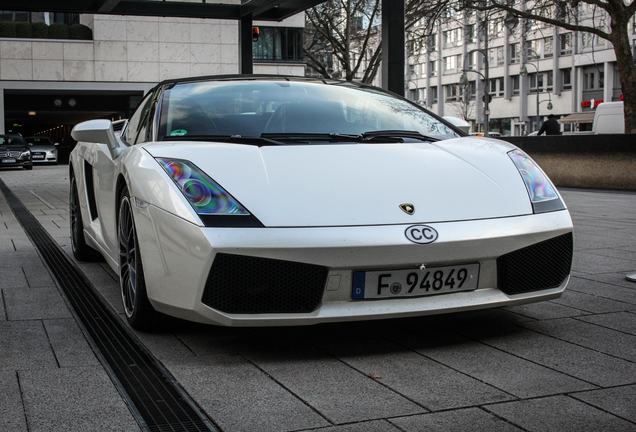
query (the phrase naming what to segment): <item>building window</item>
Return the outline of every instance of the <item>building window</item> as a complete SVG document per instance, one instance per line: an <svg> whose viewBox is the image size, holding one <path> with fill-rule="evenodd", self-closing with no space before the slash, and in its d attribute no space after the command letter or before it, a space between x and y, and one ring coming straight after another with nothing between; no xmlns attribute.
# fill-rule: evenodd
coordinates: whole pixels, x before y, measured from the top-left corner
<svg viewBox="0 0 636 432"><path fill-rule="evenodd" d="M584 90L591 90L595 89L595 72L584 73Z"/></svg>
<svg viewBox="0 0 636 432"><path fill-rule="evenodd" d="M451 55L453 56L448 56L443 58L444 66L444 72L455 72L460 66L460 64L462 56L460 55Z"/></svg>
<svg viewBox="0 0 636 432"><path fill-rule="evenodd" d="M429 72L429 76L431 76L432 77L437 75L437 64L436 66L437 61L435 60L431 60L433 61L429 61L429 69L428 67Z"/></svg>
<svg viewBox="0 0 636 432"><path fill-rule="evenodd" d="M562 76L563 88L565 90L571 90L572 86L571 75L572 70L571 68L561 69Z"/></svg>
<svg viewBox="0 0 636 432"><path fill-rule="evenodd" d="M476 52L474 52L467 55L468 59L468 68L469 70L473 70L476 69L476 65L475 60L476 56Z"/></svg>
<svg viewBox="0 0 636 432"><path fill-rule="evenodd" d="M549 91L553 91L553 71L549 71L545 73L547 84L547 90Z"/></svg>
<svg viewBox="0 0 636 432"><path fill-rule="evenodd" d="M510 63L513 64L518 63L520 62L520 58L519 43L514 43L509 45L510 55Z"/></svg>
<svg viewBox="0 0 636 432"><path fill-rule="evenodd" d="M604 89L604 71L600 71L599 74L599 84L598 88L600 89Z"/></svg>
<svg viewBox="0 0 636 432"><path fill-rule="evenodd" d="M561 56L570 55L572 54L572 33L567 33L559 35L560 39L560 54Z"/></svg>
<svg viewBox="0 0 636 432"><path fill-rule="evenodd" d="M554 44L553 37L546 37L544 40L544 51L543 49L544 58L548 58L553 57L554 51Z"/></svg>
<svg viewBox="0 0 636 432"><path fill-rule="evenodd" d="M408 79L417 78L416 65L412 64L409 64L408 67Z"/></svg>
<svg viewBox="0 0 636 432"><path fill-rule="evenodd" d="M448 101L453 101L457 99L458 93L457 85L455 84L449 84L451 85L446 85L444 86L445 92L445 100Z"/></svg>
<svg viewBox="0 0 636 432"><path fill-rule="evenodd" d="M512 91L513 96L519 95L520 93L520 76L518 75L513 75L515 76L511 76L512 86L512 87L513 93Z"/></svg>
<svg viewBox="0 0 636 432"><path fill-rule="evenodd" d="M539 59L540 54L539 40L533 40L531 41L527 41L526 44L526 57L528 61Z"/></svg>
<svg viewBox="0 0 636 432"><path fill-rule="evenodd" d="M11 11L4 10L0 10L0 21L29 22L43 22L48 25L55 23L63 23L68 25L79 24L79 14L75 13L64 13L42 12Z"/></svg>
<svg viewBox="0 0 636 432"><path fill-rule="evenodd" d="M466 26L465 34L465 38L467 43L475 43L476 39L475 24L471 24Z"/></svg>
<svg viewBox="0 0 636 432"><path fill-rule="evenodd" d="M457 28L457 29L448 30L443 32L443 44L444 48L454 47L461 45L461 29Z"/></svg>
<svg viewBox="0 0 636 432"><path fill-rule="evenodd" d="M432 94L432 103L437 103L438 101L438 89L437 87L433 87L431 88Z"/></svg>
<svg viewBox="0 0 636 432"><path fill-rule="evenodd" d="M259 61L282 61L299 62L303 60L303 28L271 27L259 27L260 35L259 40L253 43L253 59Z"/></svg>
<svg viewBox="0 0 636 432"><path fill-rule="evenodd" d="M504 65L505 61L504 54L504 47L502 46L496 48L497 56L497 66L501 66Z"/></svg>
<svg viewBox="0 0 636 432"><path fill-rule="evenodd" d="M428 52L437 51L437 34L432 34L434 35L429 36L428 43Z"/></svg>

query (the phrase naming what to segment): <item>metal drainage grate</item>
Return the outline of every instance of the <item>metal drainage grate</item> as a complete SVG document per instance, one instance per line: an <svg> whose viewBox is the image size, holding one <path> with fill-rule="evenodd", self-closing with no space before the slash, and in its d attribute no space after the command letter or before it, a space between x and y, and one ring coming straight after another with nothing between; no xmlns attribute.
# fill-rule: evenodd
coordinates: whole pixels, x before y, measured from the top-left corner
<svg viewBox="0 0 636 432"><path fill-rule="evenodd" d="M5 184L0 178L0 188L18 220L34 244L65 295L80 326L95 348L103 365L113 381L127 399L134 415L143 430L155 432L172 431L172 432L217 431L211 422L194 404L189 397L116 316L102 303L91 284L73 262Z"/></svg>

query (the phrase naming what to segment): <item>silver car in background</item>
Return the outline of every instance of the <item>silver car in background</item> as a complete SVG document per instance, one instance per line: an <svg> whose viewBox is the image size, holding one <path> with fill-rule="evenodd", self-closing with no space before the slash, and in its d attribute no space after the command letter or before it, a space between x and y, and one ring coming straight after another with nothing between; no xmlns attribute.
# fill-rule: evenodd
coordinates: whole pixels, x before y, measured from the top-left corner
<svg viewBox="0 0 636 432"><path fill-rule="evenodd" d="M58 151L57 147L58 143L53 143L50 137L38 136L33 136L31 137L26 137L25 140L30 146L32 157L34 163L48 163L57 164L58 160Z"/></svg>

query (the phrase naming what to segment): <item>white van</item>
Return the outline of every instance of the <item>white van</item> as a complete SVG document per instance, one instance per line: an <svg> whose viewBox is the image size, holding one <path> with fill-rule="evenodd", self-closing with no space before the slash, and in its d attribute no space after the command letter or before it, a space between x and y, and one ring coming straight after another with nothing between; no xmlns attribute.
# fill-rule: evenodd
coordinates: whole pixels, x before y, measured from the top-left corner
<svg viewBox="0 0 636 432"><path fill-rule="evenodd" d="M625 132L624 117L624 112L623 101L618 102L605 102L600 104L596 107L593 125L593 133L598 134L621 134Z"/></svg>

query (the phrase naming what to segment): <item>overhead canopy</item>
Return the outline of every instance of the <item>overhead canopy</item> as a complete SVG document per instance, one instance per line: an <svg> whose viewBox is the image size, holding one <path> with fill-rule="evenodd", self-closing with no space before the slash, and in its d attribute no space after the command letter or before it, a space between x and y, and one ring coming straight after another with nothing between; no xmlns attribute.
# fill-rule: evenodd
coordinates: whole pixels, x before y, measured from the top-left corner
<svg viewBox="0 0 636 432"><path fill-rule="evenodd" d="M253 20L261 20L280 21L325 1L323 0L242 0L240 4L234 3L206 3L206 0L172 0L168 1L158 0L31 0L23 2L17 2L13 0L0 0L0 10L40 11L91 14L135 15L142 16L163 16L193 18L239 19L251 14Z"/></svg>
<svg viewBox="0 0 636 432"><path fill-rule="evenodd" d="M558 123L593 123L595 112L586 112L584 113L577 113L571 114L565 117L558 120Z"/></svg>

